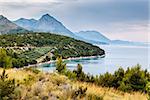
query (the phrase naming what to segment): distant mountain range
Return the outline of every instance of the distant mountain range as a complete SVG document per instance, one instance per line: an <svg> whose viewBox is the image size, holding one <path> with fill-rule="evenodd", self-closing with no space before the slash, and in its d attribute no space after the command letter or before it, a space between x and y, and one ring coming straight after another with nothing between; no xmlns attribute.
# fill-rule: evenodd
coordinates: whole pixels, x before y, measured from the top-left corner
<svg viewBox="0 0 150 100"><path fill-rule="evenodd" d="M120 40L112 40L110 43L110 45L120 45L133 46L148 46L149 44L149 43L135 42L128 41Z"/></svg>
<svg viewBox="0 0 150 100"><path fill-rule="evenodd" d="M97 31L80 31L81 32L75 33L75 34L77 37L81 37L79 39L81 38L81 40L87 41L86 42L95 43L95 44L109 44L112 41L106 37L105 36L98 32ZM78 38L77 39L78 39Z"/></svg>
<svg viewBox="0 0 150 100"><path fill-rule="evenodd" d="M10 21L5 17L1 15L0 16L0 34L11 33L16 33L29 32L27 30L21 27Z"/></svg>
<svg viewBox="0 0 150 100"><path fill-rule="evenodd" d="M21 18L13 22L9 20L5 17L1 15L0 16L0 34L15 33L30 32L28 31L39 32L49 32L55 34L67 36L80 40L94 44L110 44L117 45L115 44L122 45L140 45L138 44L142 45L142 43L134 42L125 41L119 40L111 40L99 32L95 31L84 31L76 32L72 32L68 29L60 22L53 17L48 14L45 14L39 19L38 20L34 19L29 19Z"/></svg>
<svg viewBox="0 0 150 100"><path fill-rule="evenodd" d="M75 35L69 30L60 22L53 17L48 14L43 15L39 20L32 19L29 19L21 18L13 22L16 24L19 26L20 26L28 30L36 32L47 32L54 33L59 35L63 35L67 36L72 37Z"/></svg>
<svg viewBox="0 0 150 100"><path fill-rule="evenodd" d="M79 40L85 41L90 43L101 44L109 44L110 40L100 33L95 31L82 31L78 33L74 33L72 32L68 29L60 22L53 17L48 14L43 15L39 20L32 19L29 19L21 18L13 22L16 24L19 26L20 26L28 30L36 32L48 32L57 34L62 35L68 36Z"/></svg>

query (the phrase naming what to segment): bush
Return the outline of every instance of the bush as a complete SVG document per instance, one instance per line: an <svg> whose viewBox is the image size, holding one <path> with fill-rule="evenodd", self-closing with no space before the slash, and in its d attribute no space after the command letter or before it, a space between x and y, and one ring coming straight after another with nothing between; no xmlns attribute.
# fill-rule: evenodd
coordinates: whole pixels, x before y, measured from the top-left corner
<svg viewBox="0 0 150 100"><path fill-rule="evenodd" d="M56 70L60 73L65 73L66 69L66 63L63 62L62 57L58 57L56 63Z"/></svg>
<svg viewBox="0 0 150 100"><path fill-rule="evenodd" d="M0 49L0 67L5 68L13 67L12 66L12 58L11 57L7 55L6 49Z"/></svg>
<svg viewBox="0 0 150 100"><path fill-rule="evenodd" d="M120 68L112 74L113 73L106 72L105 74L97 76L93 76L89 74L85 74L82 70L82 67L79 63L77 66L77 69L72 71L66 71L65 75L72 79L79 80L77 81L89 82L94 83L100 86L107 87L112 87L120 90L125 92L138 91L144 92L146 91L146 87L147 81L150 81L150 73L146 70L142 70L139 64L138 64L135 66L131 68L128 68L125 72L123 68ZM62 68L64 67L60 67ZM60 69L62 70L64 69Z"/></svg>
<svg viewBox="0 0 150 100"><path fill-rule="evenodd" d="M100 75L99 77L98 84L99 85L106 87L112 87L113 85L114 78L113 75L109 74L111 73L106 72L104 75Z"/></svg>
<svg viewBox="0 0 150 100"><path fill-rule="evenodd" d="M66 75L69 79L74 80L78 79L77 78L77 77L76 73L73 72L69 70L68 69L64 75Z"/></svg>
<svg viewBox="0 0 150 100"><path fill-rule="evenodd" d="M148 100L150 100L150 82L148 82L146 86L146 91L148 94Z"/></svg>
<svg viewBox="0 0 150 100"><path fill-rule="evenodd" d="M136 66L135 67L130 69L130 68L127 70L123 78L119 87L119 89L127 92L128 91L145 91L146 84L147 82L147 78L145 72L141 70L140 66L138 65Z"/></svg>
<svg viewBox="0 0 150 100"><path fill-rule="evenodd" d="M77 66L77 70L73 70L73 73L75 73L77 78L77 80L82 81L86 80L85 79L85 75L83 71L82 72L82 67L79 63Z"/></svg>
<svg viewBox="0 0 150 100"><path fill-rule="evenodd" d="M82 97L86 96L86 94L87 88L79 87L79 89L75 90L72 95L72 98L76 99L77 98L84 98Z"/></svg>
<svg viewBox="0 0 150 100"><path fill-rule="evenodd" d="M1 76L0 74L0 100L4 100L5 99L9 100L13 99L13 95L15 94L15 89L16 87L14 78L13 80L8 79L8 73L7 75L4 69Z"/></svg>

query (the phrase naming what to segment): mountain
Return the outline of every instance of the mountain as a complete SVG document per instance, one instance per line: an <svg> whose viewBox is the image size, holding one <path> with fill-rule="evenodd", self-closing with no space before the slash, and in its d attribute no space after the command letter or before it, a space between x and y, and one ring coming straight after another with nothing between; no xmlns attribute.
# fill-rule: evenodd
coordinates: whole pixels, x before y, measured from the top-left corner
<svg viewBox="0 0 150 100"><path fill-rule="evenodd" d="M100 33L96 31L81 31L77 33L74 34L77 36L77 39L86 41L86 42L98 44L108 44L112 41Z"/></svg>
<svg viewBox="0 0 150 100"><path fill-rule="evenodd" d="M33 19L29 19L21 18L13 22L16 23L14 24L16 27L17 25L21 27L22 27L30 31L37 32L47 32L60 35L68 36L76 39L79 40L94 44L105 44L122 45L141 45L143 44L133 42L118 40L111 40L109 39L105 36L99 32L95 31L81 31L77 33L74 33L72 32L64 26L61 22L57 20L53 17L48 14L46 14L41 17L41 18L37 20ZM3 27L2 25L1 27ZM18 24L16 25L15 24Z"/></svg>
<svg viewBox="0 0 150 100"><path fill-rule="evenodd" d="M33 26L34 27L36 22L38 21L34 19L29 19L21 18L16 21L13 22L20 26L26 28L24 29L33 30Z"/></svg>
<svg viewBox="0 0 150 100"><path fill-rule="evenodd" d="M47 32L54 33L60 35L68 36L79 40L85 41L90 43L101 44L109 44L110 40L104 36L100 33L95 31L82 31L78 33L74 33L72 32L68 29L60 22L53 17L48 14L46 14L41 17L41 18L37 20L33 19L29 19L21 18L13 22L20 26L31 31L38 32Z"/></svg>
<svg viewBox="0 0 150 100"><path fill-rule="evenodd" d="M113 45L118 45L131 46L148 46L148 43L138 42L127 41L121 40L112 40L110 44Z"/></svg>
<svg viewBox="0 0 150 100"><path fill-rule="evenodd" d="M0 34L10 33L14 33L27 32L27 30L17 25L10 21L5 17L2 15L0 15Z"/></svg>
<svg viewBox="0 0 150 100"><path fill-rule="evenodd" d="M53 17L48 14L46 14L42 16L39 20L31 19L27 19L21 18L13 22L20 26L29 30L31 30L35 32L49 32L61 35L70 36L68 37L73 37L74 35L71 31L67 29L64 25Z"/></svg>

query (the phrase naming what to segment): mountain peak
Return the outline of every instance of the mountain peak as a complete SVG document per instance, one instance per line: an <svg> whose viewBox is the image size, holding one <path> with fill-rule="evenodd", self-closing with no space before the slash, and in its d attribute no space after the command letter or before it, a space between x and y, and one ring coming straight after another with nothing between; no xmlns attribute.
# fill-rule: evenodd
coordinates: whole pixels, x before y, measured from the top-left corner
<svg viewBox="0 0 150 100"><path fill-rule="evenodd" d="M0 15L0 19L5 19L7 18L2 15Z"/></svg>
<svg viewBox="0 0 150 100"><path fill-rule="evenodd" d="M62 23L52 16L48 14L43 14L41 18L37 20L33 20L33 22L31 19L26 21L19 21L21 20L15 21L16 24L20 26L29 30L31 30L37 32L49 32L62 35L73 37L74 34L63 25Z"/></svg>
<svg viewBox="0 0 150 100"><path fill-rule="evenodd" d="M53 18L51 15L47 14L44 15L40 18L47 18L45 19L52 18Z"/></svg>
<svg viewBox="0 0 150 100"><path fill-rule="evenodd" d="M3 27L1 28L0 29L0 34L14 33L28 32L27 31L27 30L19 26L12 22L2 15L0 15L0 27Z"/></svg>
<svg viewBox="0 0 150 100"><path fill-rule="evenodd" d="M19 18L21 19L17 19L20 20L27 20L24 18Z"/></svg>
<svg viewBox="0 0 150 100"><path fill-rule="evenodd" d="M42 15L44 16L51 16L48 14L49 13Z"/></svg>

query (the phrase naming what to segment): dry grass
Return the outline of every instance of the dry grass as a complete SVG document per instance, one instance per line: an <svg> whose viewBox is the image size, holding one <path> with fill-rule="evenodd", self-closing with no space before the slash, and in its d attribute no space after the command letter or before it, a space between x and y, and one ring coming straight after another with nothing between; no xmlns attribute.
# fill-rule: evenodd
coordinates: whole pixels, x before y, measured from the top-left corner
<svg viewBox="0 0 150 100"><path fill-rule="evenodd" d="M87 94L94 94L98 96L100 95L104 97L104 100L147 100L147 95L139 92L127 93L125 93L121 91L111 88L108 88L97 86L93 84L78 82L74 83L74 86L79 87L79 86L88 87L87 92Z"/></svg>
<svg viewBox="0 0 150 100"><path fill-rule="evenodd" d="M13 68L15 69L6 69L6 74L8 74L8 76L10 79L14 79L22 81L22 80L26 78L30 75L33 75L33 73L29 71L26 71L22 69L17 69ZM1 67L0 70L0 74L1 74L3 70Z"/></svg>
<svg viewBox="0 0 150 100"><path fill-rule="evenodd" d="M74 90L81 86L86 87L87 87L87 91L86 94L93 94L99 96L103 96L104 98L104 100L146 100L148 95L137 92L131 93L126 93L116 90L112 88L106 88L87 83L77 82L72 82L66 77L62 75L60 75L56 73L44 73L40 72L39 74L36 74L31 71L27 71L22 69L7 69L6 72L11 79L13 78L22 82L20 86L21 93L20 96L22 100L40 100L47 97L49 98L48 100L58 99L58 97L62 100L70 100L72 94ZM27 82L28 83L23 83L24 79L29 79ZM0 74L2 73L2 69L0 69ZM30 79L29 76L33 78ZM67 88L69 89L64 89ZM28 99L25 99L26 98Z"/></svg>

